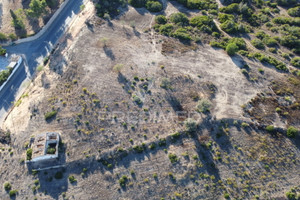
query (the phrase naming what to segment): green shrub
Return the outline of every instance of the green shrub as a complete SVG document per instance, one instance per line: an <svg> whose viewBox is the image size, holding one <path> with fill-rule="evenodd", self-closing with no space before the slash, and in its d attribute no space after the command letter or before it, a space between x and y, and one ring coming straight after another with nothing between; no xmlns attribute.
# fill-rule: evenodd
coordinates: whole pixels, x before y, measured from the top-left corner
<svg viewBox="0 0 300 200"><path fill-rule="evenodd" d="M296 196L297 196L296 192L293 190L286 192L286 197L290 200L296 200Z"/></svg>
<svg viewBox="0 0 300 200"><path fill-rule="evenodd" d="M17 195L18 191L19 190L10 190L9 193L10 198L11 197L15 197Z"/></svg>
<svg viewBox="0 0 300 200"><path fill-rule="evenodd" d="M166 146L166 139L165 138L161 138L158 143L158 144L161 148L161 146Z"/></svg>
<svg viewBox="0 0 300 200"><path fill-rule="evenodd" d="M178 159L177 155L170 153L168 156L172 164L176 163L177 161L178 163Z"/></svg>
<svg viewBox="0 0 300 200"><path fill-rule="evenodd" d="M223 23L227 21L233 21L234 19L234 15L230 14L220 13L218 15L218 21L219 19L220 23Z"/></svg>
<svg viewBox="0 0 300 200"><path fill-rule="evenodd" d="M235 3L233 3L229 5L224 7L220 8L220 12L231 13L239 13L239 4Z"/></svg>
<svg viewBox="0 0 300 200"><path fill-rule="evenodd" d="M145 6L145 2L147 1L143 0L128 0L128 3L132 6L137 8L141 8L141 7Z"/></svg>
<svg viewBox="0 0 300 200"><path fill-rule="evenodd" d="M26 155L26 160L31 160L32 159L32 155L33 151L30 147L28 150L27 148Z"/></svg>
<svg viewBox="0 0 300 200"><path fill-rule="evenodd" d="M296 6L296 7L288 9L288 14L293 17L300 17L300 6Z"/></svg>
<svg viewBox="0 0 300 200"><path fill-rule="evenodd" d="M287 130L287 136L290 138L294 138L298 133L298 129L297 129L294 127L293 126L289 126Z"/></svg>
<svg viewBox="0 0 300 200"><path fill-rule="evenodd" d="M260 49L264 49L265 47L263 43L260 39L253 39L251 42L251 43L255 48Z"/></svg>
<svg viewBox="0 0 300 200"><path fill-rule="evenodd" d="M2 85L8 78L12 72L13 68L7 68L6 70L2 70L0 73L0 85ZM0 52L1 54L1 50L0 48Z"/></svg>
<svg viewBox="0 0 300 200"><path fill-rule="evenodd" d="M220 25L221 29L225 31L226 32L231 34L232 33L236 33L238 31L238 27L237 23L233 22L235 21L228 20L226 21Z"/></svg>
<svg viewBox="0 0 300 200"><path fill-rule="evenodd" d="M162 10L163 8L163 6L161 2L157 1L147 1L146 6L147 10L149 10L151 12L158 12Z"/></svg>
<svg viewBox="0 0 300 200"><path fill-rule="evenodd" d="M215 26L215 24L212 18L208 16L196 16L192 18L191 17L190 23L191 25L200 29L203 25L206 25L212 29L216 29Z"/></svg>
<svg viewBox="0 0 300 200"><path fill-rule="evenodd" d="M277 45L277 41L273 38L269 37L267 37L263 39L263 42L269 47L273 47Z"/></svg>
<svg viewBox="0 0 300 200"><path fill-rule="evenodd" d="M300 68L300 57L294 57L291 61L291 65L295 67Z"/></svg>
<svg viewBox="0 0 300 200"><path fill-rule="evenodd" d="M6 49L2 48L1 44L0 46L0 56L6 54ZM1 70L1 72L2 72L2 71Z"/></svg>
<svg viewBox="0 0 300 200"><path fill-rule="evenodd" d="M74 183L77 182L77 178L76 180L75 178L72 174L72 176L69 176L68 178L70 182L70 183Z"/></svg>
<svg viewBox="0 0 300 200"><path fill-rule="evenodd" d="M55 117L57 115L57 111L56 110L52 110L54 111L47 112L44 117L45 117L45 119L46 121L51 119Z"/></svg>
<svg viewBox="0 0 300 200"><path fill-rule="evenodd" d="M200 100L199 100L196 106L196 111L203 113L209 112L210 110L212 105L211 101L210 101L207 99L202 99Z"/></svg>
<svg viewBox="0 0 300 200"><path fill-rule="evenodd" d="M8 38L5 34L1 33L0 34L0 41L4 41L8 39Z"/></svg>
<svg viewBox="0 0 300 200"><path fill-rule="evenodd" d="M159 24L166 24L167 22L167 18L163 15L157 15L155 18L155 22Z"/></svg>
<svg viewBox="0 0 300 200"><path fill-rule="evenodd" d="M4 183L4 188L6 191L10 191L12 187L12 186L9 182L5 182L7 183Z"/></svg>
<svg viewBox="0 0 300 200"><path fill-rule="evenodd" d="M176 24L183 25L188 25L189 21L189 20L185 14L183 13L174 13L172 14L171 14L169 18L171 22Z"/></svg>
<svg viewBox="0 0 300 200"><path fill-rule="evenodd" d="M124 175L119 179L119 183L122 187L126 187L125 186L128 180L128 177L125 175Z"/></svg>
<svg viewBox="0 0 300 200"><path fill-rule="evenodd" d="M183 28L180 28L176 30L172 35L172 36L181 40L190 40L192 39L190 35L187 30Z"/></svg>
<svg viewBox="0 0 300 200"><path fill-rule="evenodd" d="M229 43L226 47L226 51L228 55L232 56L236 54L235 53L239 50L238 46L234 43Z"/></svg>
<svg viewBox="0 0 300 200"><path fill-rule="evenodd" d="M171 24L164 24L166 25L161 25L159 28L159 29L160 34L167 35L165 36L170 36L173 30L174 30L174 26Z"/></svg>
<svg viewBox="0 0 300 200"><path fill-rule="evenodd" d="M247 48L246 43L243 38L240 38L235 37L231 38L228 42L229 43L234 43L238 46L239 50L246 50Z"/></svg>
<svg viewBox="0 0 300 200"><path fill-rule="evenodd" d="M271 133L275 131L275 130L274 126L270 125L269 125L266 127L266 131L271 132Z"/></svg>
<svg viewBox="0 0 300 200"><path fill-rule="evenodd" d="M197 125L196 121L190 118L186 119L184 122L185 128L187 132L192 133L196 131L197 129Z"/></svg>

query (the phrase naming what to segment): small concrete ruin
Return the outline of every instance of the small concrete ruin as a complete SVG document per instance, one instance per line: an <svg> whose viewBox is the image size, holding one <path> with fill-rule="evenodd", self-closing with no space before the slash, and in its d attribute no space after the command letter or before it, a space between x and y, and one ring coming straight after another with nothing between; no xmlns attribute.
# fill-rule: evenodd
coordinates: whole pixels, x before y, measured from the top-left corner
<svg viewBox="0 0 300 200"><path fill-rule="evenodd" d="M30 162L37 163L49 161L52 161L58 158L58 149L60 140L60 136L59 133L53 132L47 132L49 133L44 133L37 136L31 146L32 150L32 158Z"/></svg>

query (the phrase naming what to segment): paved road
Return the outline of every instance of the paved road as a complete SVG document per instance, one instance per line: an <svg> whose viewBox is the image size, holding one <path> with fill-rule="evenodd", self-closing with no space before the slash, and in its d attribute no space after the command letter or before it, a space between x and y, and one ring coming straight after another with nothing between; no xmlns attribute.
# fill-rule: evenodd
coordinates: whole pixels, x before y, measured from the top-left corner
<svg viewBox="0 0 300 200"><path fill-rule="evenodd" d="M6 112L10 107L12 103L11 102L15 101L15 96L19 88L22 83L26 78L30 78L34 73L39 61L43 59L51 51L51 47L58 41L65 31L69 23L74 15L79 13L80 9L80 5L83 5L83 0L70 0L68 3L57 17L56 19L42 36L35 40L30 42L23 43L13 46L6 47L8 54L13 54L11 53L22 55L24 61L15 73L13 77L9 81L0 93L0 119Z"/></svg>

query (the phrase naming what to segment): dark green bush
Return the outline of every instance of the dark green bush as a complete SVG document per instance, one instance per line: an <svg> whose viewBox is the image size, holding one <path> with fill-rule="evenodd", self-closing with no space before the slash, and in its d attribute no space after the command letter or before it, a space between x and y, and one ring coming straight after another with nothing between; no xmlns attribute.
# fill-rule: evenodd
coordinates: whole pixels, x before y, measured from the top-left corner
<svg viewBox="0 0 300 200"><path fill-rule="evenodd" d="M172 164L176 163L177 161L178 163L178 159L177 155L170 153L168 156Z"/></svg>
<svg viewBox="0 0 300 200"><path fill-rule="evenodd" d="M6 191L10 191L12 187L12 186L9 182L5 182L7 183L4 183L4 188Z"/></svg>
<svg viewBox="0 0 300 200"><path fill-rule="evenodd" d="M149 10L151 12L160 12L163 8L163 6L161 2L157 1L147 1L146 6L147 10Z"/></svg>
<svg viewBox="0 0 300 200"><path fill-rule="evenodd" d="M167 18L163 15L157 15L155 18L155 22L158 24L166 24L167 22Z"/></svg>
<svg viewBox="0 0 300 200"><path fill-rule="evenodd" d="M265 37L263 40L264 43L269 47L273 47L277 45L277 40L276 40L273 38L269 37Z"/></svg>
<svg viewBox="0 0 300 200"><path fill-rule="evenodd" d="M45 120L49 120L53 118L57 115L57 111L56 110L52 110L54 111L47 112L44 117L45 117Z"/></svg>
<svg viewBox="0 0 300 200"><path fill-rule="evenodd" d="M238 46L239 50L246 50L247 48L246 43L243 38L240 38L235 37L231 38L228 42L229 43L234 43Z"/></svg>
<svg viewBox="0 0 300 200"><path fill-rule="evenodd" d="M288 9L288 14L293 17L300 17L300 6L296 6L296 7Z"/></svg>
<svg viewBox="0 0 300 200"><path fill-rule="evenodd" d="M10 190L9 193L10 198L11 197L15 197L17 195L18 191L19 190Z"/></svg>
<svg viewBox="0 0 300 200"><path fill-rule="evenodd" d="M27 160L31 160L32 158L32 153L33 151L30 147L28 150L27 148L26 154L26 158Z"/></svg>
<svg viewBox="0 0 300 200"><path fill-rule="evenodd" d="M291 61L291 65L295 67L300 68L300 57L294 57Z"/></svg>
<svg viewBox="0 0 300 200"><path fill-rule="evenodd" d="M170 36L172 31L174 30L174 26L171 24L164 24L166 25L161 25L159 28L159 32L164 35L169 36Z"/></svg>
<svg viewBox="0 0 300 200"><path fill-rule="evenodd" d="M190 40L192 39L190 35L187 31L187 30L183 28L180 28L176 30L172 35L172 36L181 40Z"/></svg>
<svg viewBox="0 0 300 200"><path fill-rule="evenodd" d="M220 25L221 29L228 33L236 33L238 31L238 27L237 23L233 22L235 21L228 20L226 21Z"/></svg>
<svg viewBox="0 0 300 200"><path fill-rule="evenodd" d="M226 47L226 51L228 55L232 56L236 54L235 53L239 50L238 46L234 43L229 43Z"/></svg>
<svg viewBox="0 0 300 200"><path fill-rule="evenodd" d="M119 180L119 182L120 186L125 187L126 184L128 180L128 177L125 175L123 175Z"/></svg>
<svg viewBox="0 0 300 200"><path fill-rule="evenodd" d="M2 48L1 44L0 46L0 56L6 54L6 49Z"/></svg>
<svg viewBox="0 0 300 200"><path fill-rule="evenodd" d="M296 127L290 126L289 126L287 130L287 136L291 138L294 138L298 133L298 129L294 128Z"/></svg>
<svg viewBox="0 0 300 200"><path fill-rule="evenodd" d="M220 12L231 13L239 13L239 4L235 3L233 3L229 5L221 8L219 10Z"/></svg>
<svg viewBox="0 0 300 200"><path fill-rule="evenodd" d="M169 18L171 22L175 23L176 24L184 25L188 25L189 21L189 20L185 14L183 13L175 13L171 14Z"/></svg>
<svg viewBox="0 0 300 200"><path fill-rule="evenodd" d="M0 34L0 41L4 41L8 39L8 38L5 34L1 33Z"/></svg>
<svg viewBox="0 0 300 200"><path fill-rule="evenodd" d="M273 125L270 125L266 127L266 131L271 132L271 133L275 131L275 129Z"/></svg>
<svg viewBox="0 0 300 200"><path fill-rule="evenodd" d="M118 15L120 11L119 10L118 8L121 6L121 7L125 7L127 5L127 1L125 0L96 0L97 2L96 6L97 13L99 17L105 17L103 16L108 15L111 17ZM135 2L139 1L143 2L145 1L143 0L129 0L129 3L133 1ZM144 2L143 4L141 7L144 6Z"/></svg>
<svg viewBox="0 0 300 200"><path fill-rule="evenodd" d="M9 68L5 70L2 70L0 73L0 85L2 85L8 78L12 72L13 68Z"/></svg>
<svg viewBox="0 0 300 200"><path fill-rule="evenodd" d="M264 49L265 47L263 43L260 39L253 39L251 42L251 43L255 48L260 49Z"/></svg>
<svg viewBox="0 0 300 200"><path fill-rule="evenodd" d="M234 15L230 14L220 13L218 15L218 20L222 23L226 22L227 20L234 21Z"/></svg>
<svg viewBox="0 0 300 200"><path fill-rule="evenodd" d="M72 175L68 177L68 178L70 182L70 183L74 183L77 182L77 178L76 180L75 177Z"/></svg>

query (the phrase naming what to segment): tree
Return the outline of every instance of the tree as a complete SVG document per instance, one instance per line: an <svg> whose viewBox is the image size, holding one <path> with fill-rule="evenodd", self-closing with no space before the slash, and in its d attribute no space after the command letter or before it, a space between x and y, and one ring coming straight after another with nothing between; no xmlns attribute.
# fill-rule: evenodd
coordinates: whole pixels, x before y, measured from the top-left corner
<svg viewBox="0 0 300 200"><path fill-rule="evenodd" d="M1 44L0 47L0 55L2 55L6 54L6 49L2 48Z"/></svg>
<svg viewBox="0 0 300 200"><path fill-rule="evenodd" d="M31 17L35 18L39 18L42 14L46 13L46 9L47 5L46 0L31 0L31 1L29 5L29 9L27 10L27 14Z"/></svg>
<svg viewBox="0 0 300 200"><path fill-rule="evenodd" d="M239 50L238 46L234 43L229 43L226 47L226 51L228 55L232 56Z"/></svg>

